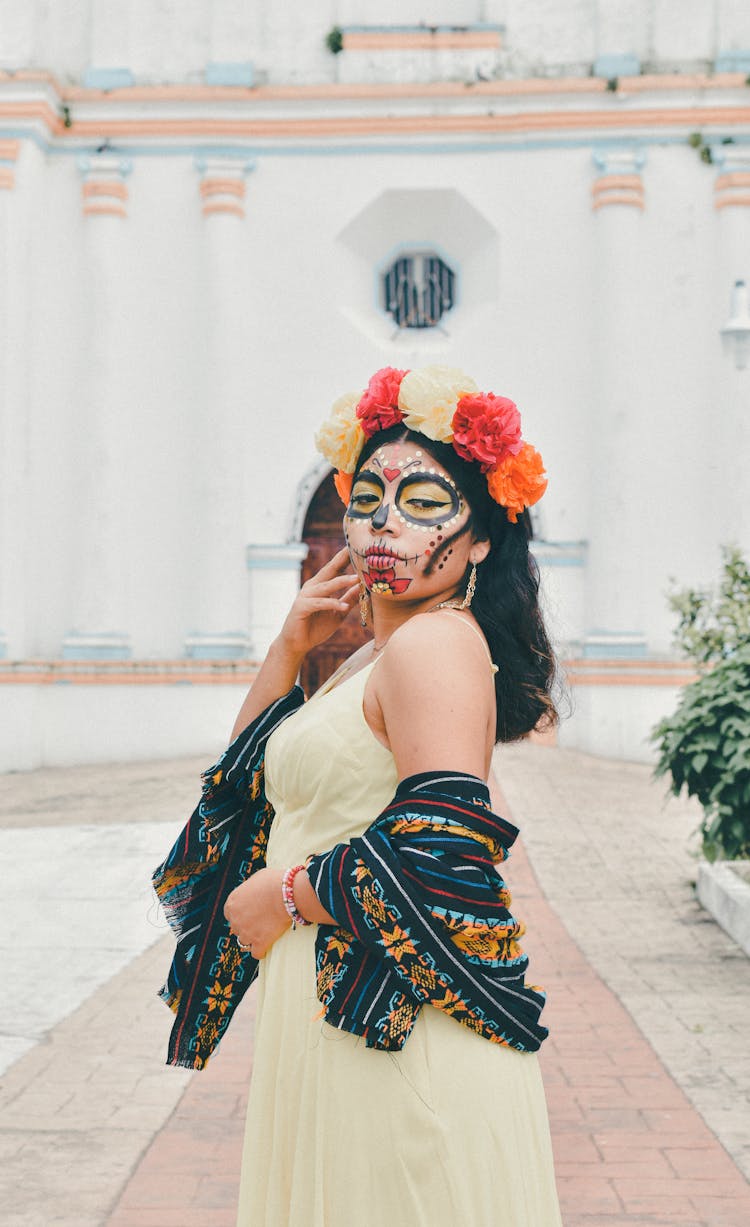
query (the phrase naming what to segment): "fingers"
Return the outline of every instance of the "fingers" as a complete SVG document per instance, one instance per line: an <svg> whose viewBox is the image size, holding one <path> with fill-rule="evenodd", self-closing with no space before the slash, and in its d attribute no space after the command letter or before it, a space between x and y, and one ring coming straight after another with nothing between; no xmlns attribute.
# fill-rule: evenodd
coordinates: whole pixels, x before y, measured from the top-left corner
<svg viewBox="0 0 750 1227"><path fill-rule="evenodd" d="M313 578L318 579L326 580L340 572L345 566L349 566L349 554L348 547L345 546L340 550L322 567L319 570Z"/></svg>
<svg viewBox="0 0 750 1227"><path fill-rule="evenodd" d="M322 596L331 595L349 587L357 580L357 575L350 573L326 580L322 582L314 578L306 582L305 589L309 583L316 594Z"/></svg>
<svg viewBox="0 0 750 1227"><path fill-rule="evenodd" d="M302 610L302 615L324 611L334 613L349 612L353 602L353 597L330 598L309 596L304 598L305 604Z"/></svg>

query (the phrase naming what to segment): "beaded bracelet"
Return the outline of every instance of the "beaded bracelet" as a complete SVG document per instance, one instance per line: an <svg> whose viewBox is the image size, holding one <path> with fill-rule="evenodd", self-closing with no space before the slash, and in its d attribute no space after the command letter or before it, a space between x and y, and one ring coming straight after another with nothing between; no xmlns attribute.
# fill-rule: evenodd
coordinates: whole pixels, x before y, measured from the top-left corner
<svg viewBox="0 0 750 1227"><path fill-rule="evenodd" d="M294 879L297 873L305 869L304 863L288 868L283 875L281 889L284 906L292 921L292 927L309 925L313 922L306 920L297 909L295 904L293 887Z"/></svg>

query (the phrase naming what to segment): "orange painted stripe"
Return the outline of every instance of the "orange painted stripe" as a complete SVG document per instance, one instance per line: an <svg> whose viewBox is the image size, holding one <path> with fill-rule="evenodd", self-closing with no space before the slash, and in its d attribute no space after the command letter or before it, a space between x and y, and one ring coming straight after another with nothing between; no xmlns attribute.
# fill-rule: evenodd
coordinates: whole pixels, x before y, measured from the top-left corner
<svg viewBox="0 0 750 1227"><path fill-rule="evenodd" d="M241 198L245 197L245 185L243 181L227 178L211 178L202 181L200 187L201 195L205 197L210 195L223 194L235 195Z"/></svg>
<svg viewBox="0 0 750 1227"><path fill-rule="evenodd" d="M50 132L61 137L188 137L306 138L371 136L393 134L434 134L554 132L602 129L675 128L727 127L750 123L750 106L650 108L640 110L572 111L562 110L508 114L340 116L304 118L239 118L169 119L157 116L144 120L115 119L78 120L67 130L58 115L44 102L0 102L0 118L21 120L38 119L45 122Z"/></svg>
<svg viewBox="0 0 750 1227"><path fill-rule="evenodd" d="M571 672L566 672L565 676L566 680L570 685L583 686L601 685L606 686L644 686L648 687L657 686L682 686L696 680L699 675L688 676L677 674L669 676L656 676L650 672L641 674L590 673L578 674Z"/></svg>
<svg viewBox="0 0 750 1227"><path fill-rule="evenodd" d="M731 194L715 199L715 209L721 209L732 206L746 206L750 205L750 193L738 193L736 194Z"/></svg>
<svg viewBox="0 0 750 1227"><path fill-rule="evenodd" d="M226 214L232 214L244 219L245 215L244 209L240 205L227 202L217 201L205 203L202 211L204 216L221 213Z"/></svg>
<svg viewBox="0 0 750 1227"><path fill-rule="evenodd" d="M425 50L448 49L497 48L501 43L499 31L427 31L421 32L361 32L343 33L343 49L347 51L360 50L370 51L381 50Z"/></svg>
<svg viewBox="0 0 750 1227"><path fill-rule="evenodd" d="M123 217L127 216L126 210L123 206L112 203L108 204L102 201L85 204L83 208L83 214L91 216L96 215L107 215Z"/></svg>
<svg viewBox="0 0 750 1227"><path fill-rule="evenodd" d="M128 196L128 187L123 183L116 180L89 180L83 183L82 189L84 197L108 196L126 200Z"/></svg>
<svg viewBox="0 0 750 1227"><path fill-rule="evenodd" d="M161 685L182 682L201 684L250 684L257 675L259 663L251 660L225 661L190 661L179 659L158 661L96 661L32 660L16 663L0 662L0 684L47 684L57 682L67 682L75 684L108 684ZM577 658L562 661L566 682L581 686L594 685L683 686L700 676L688 662L664 660L584 660Z"/></svg>
<svg viewBox="0 0 750 1227"><path fill-rule="evenodd" d="M186 120L157 118L141 121L110 119L106 121L106 132L113 136L199 136L222 135L238 137L347 137L391 134L482 133L510 133L604 129L727 126L734 124L750 124L750 106L729 108L700 108L648 109L625 112L553 111L518 114L347 116L334 117L259 119L198 119ZM102 121L78 121L69 131L72 136L102 136L104 131Z"/></svg>
<svg viewBox="0 0 750 1227"><path fill-rule="evenodd" d="M645 207L644 197L642 193L639 194L626 192L611 192L606 194L603 194L593 200L592 205L593 210L597 210L610 205L617 205L621 204L625 205L634 206L643 210Z"/></svg>
<svg viewBox="0 0 750 1227"><path fill-rule="evenodd" d="M20 141L16 140L4 139L0 141L0 159L8 161L16 161L18 154Z"/></svg>
<svg viewBox="0 0 750 1227"><path fill-rule="evenodd" d="M740 186L750 186L750 172L745 172L739 171L721 174L715 181L715 190L719 191L724 188Z"/></svg>
<svg viewBox="0 0 750 1227"><path fill-rule="evenodd" d="M643 183L641 177L636 174L615 174L614 173L604 175L597 179L591 188L594 195L595 195L607 189L618 188L634 189L638 191L643 191Z"/></svg>
<svg viewBox="0 0 750 1227"><path fill-rule="evenodd" d="M179 660L173 661L95 661L38 660L14 663L0 662L0 684L48 684L58 682L77 684L109 684L160 685L185 682L200 684L234 684L249 685L256 677L259 665L252 661L191 661Z"/></svg>
<svg viewBox="0 0 750 1227"><path fill-rule="evenodd" d="M15 175L13 170L9 168L0 166L0 189L7 189L12 190L15 186Z"/></svg>
<svg viewBox="0 0 750 1227"><path fill-rule="evenodd" d="M634 669L642 672L645 667L655 670L665 670L688 673L693 671L689 662L676 659L647 659L634 657L627 659L616 657L572 657L565 660L565 667L583 669L593 666L597 669L610 668L621 670Z"/></svg>

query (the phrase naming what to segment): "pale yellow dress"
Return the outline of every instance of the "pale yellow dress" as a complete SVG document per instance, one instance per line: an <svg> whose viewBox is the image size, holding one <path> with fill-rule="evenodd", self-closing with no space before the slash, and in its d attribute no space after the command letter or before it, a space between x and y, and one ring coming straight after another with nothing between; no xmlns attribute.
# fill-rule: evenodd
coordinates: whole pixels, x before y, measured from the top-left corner
<svg viewBox="0 0 750 1227"><path fill-rule="evenodd" d="M321 1018L315 983L315 925L286 932L260 964L253 1072L243 1156L238 1227L560 1227L560 1218L554 1180L546 1105L536 1056L491 1043L430 1006L424 1006L401 1052L368 1049L363 1039L330 1026ZM329 690L320 691L280 726L269 740L266 757L266 792L276 811L268 848L268 864L281 869L360 834L393 797L397 781L394 759L368 728L362 710L363 692L374 662Z"/></svg>

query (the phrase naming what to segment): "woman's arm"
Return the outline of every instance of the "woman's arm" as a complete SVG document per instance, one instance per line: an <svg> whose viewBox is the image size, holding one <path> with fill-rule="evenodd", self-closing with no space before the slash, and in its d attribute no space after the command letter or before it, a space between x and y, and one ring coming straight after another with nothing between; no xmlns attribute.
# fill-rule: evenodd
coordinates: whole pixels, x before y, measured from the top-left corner
<svg viewBox="0 0 750 1227"><path fill-rule="evenodd" d="M495 726L494 687L487 655L478 639L460 627L427 614L416 616L400 628L377 666L373 679L376 701L380 708L400 780L423 771L458 771L487 779ZM266 869L255 874L231 895L227 916L233 929L246 944L253 944L254 957L261 957L290 923L281 899L282 870ZM304 869L296 874L293 885L295 907L305 919L318 924L339 924L320 902Z"/></svg>
<svg viewBox="0 0 750 1227"><path fill-rule="evenodd" d="M378 665L372 682L400 779L428 770L455 770L487 779L495 726L494 684L486 653L479 641L459 627L426 614L418 616L400 628ZM315 923L338 924L319 902L306 871L299 872L293 881L295 906L305 918Z"/></svg>
<svg viewBox="0 0 750 1227"><path fill-rule="evenodd" d="M400 780L423 771L455 770L487 779L490 768L495 726L495 694L493 676L486 652L478 636L458 624L454 618L440 618L427 613L414 617L394 634L372 678L372 694L383 721Z"/></svg>
<svg viewBox="0 0 750 1227"><path fill-rule="evenodd" d="M350 570L348 550L344 548L302 586L278 636L271 646L264 662L240 709L231 734L232 741L276 699L289 691L296 681L302 661L310 650L330 637L338 628L354 606L358 595L357 577Z"/></svg>

